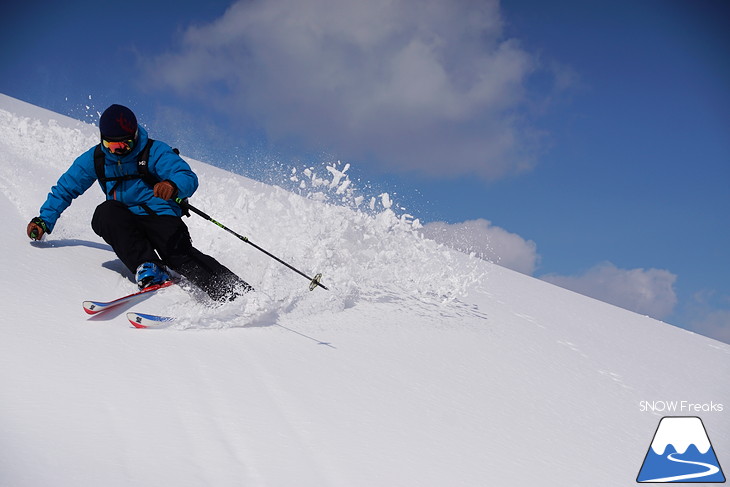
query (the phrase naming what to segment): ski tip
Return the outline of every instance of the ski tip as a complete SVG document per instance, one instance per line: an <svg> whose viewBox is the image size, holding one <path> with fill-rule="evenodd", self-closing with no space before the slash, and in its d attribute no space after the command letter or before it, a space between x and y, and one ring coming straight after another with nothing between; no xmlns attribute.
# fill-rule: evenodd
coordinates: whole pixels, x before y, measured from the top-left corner
<svg viewBox="0 0 730 487"><path fill-rule="evenodd" d="M133 312L130 312L126 314L129 321L132 326L139 329L162 328L169 326L174 318Z"/></svg>
<svg viewBox="0 0 730 487"><path fill-rule="evenodd" d="M142 317L135 313L127 313L127 317L131 325L136 328L141 329L145 329L149 327L143 323Z"/></svg>
<svg viewBox="0 0 730 487"><path fill-rule="evenodd" d="M98 313L99 311L97 308L97 304L91 301L84 301L82 304L83 308L86 313L90 315L94 315Z"/></svg>

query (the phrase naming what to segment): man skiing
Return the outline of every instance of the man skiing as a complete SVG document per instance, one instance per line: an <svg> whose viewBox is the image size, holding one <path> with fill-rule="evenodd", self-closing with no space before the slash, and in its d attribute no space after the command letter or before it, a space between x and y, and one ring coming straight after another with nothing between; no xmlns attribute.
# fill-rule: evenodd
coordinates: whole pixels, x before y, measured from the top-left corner
<svg viewBox="0 0 730 487"><path fill-rule="evenodd" d="M96 208L91 224L93 231L110 245L118 257L134 275L140 289L167 281L170 277L166 267L182 275L217 301L228 301L253 288L216 260L193 247L187 227L181 217L183 212L176 200L190 197L198 188L198 179L188 164L166 143L149 139L147 131L137 123L135 115L129 108L115 104L106 109L99 119L101 143L79 156L51 189L38 217L33 218L27 226L27 234L31 239L40 240L46 233L50 234L63 211L98 180L106 196L106 200Z"/></svg>

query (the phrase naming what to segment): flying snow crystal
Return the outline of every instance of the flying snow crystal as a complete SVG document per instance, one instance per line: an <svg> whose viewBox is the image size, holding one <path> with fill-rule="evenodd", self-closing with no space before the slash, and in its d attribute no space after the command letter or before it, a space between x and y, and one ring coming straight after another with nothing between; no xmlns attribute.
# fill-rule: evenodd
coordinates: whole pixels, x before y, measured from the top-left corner
<svg viewBox="0 0 730 487"><path fill-rule="evenodd" d="M381 204L382 204L384 208L389 209L392 207L392 202L388 193L383 193L380 195L381 199Z"/></svg>
<svg viewBox="0 0 730 487"><path fill-rule="evenodd" d="M351 182L349 178L346 175L347 170L351 167L349 163L344 166L343 171L339 171L335 166L327 166L326 168L333 176L332 180L329 185L330 188L334 188L337 187L336 194L343 194L350 184ZM340 183L344 177L344 181L340 184Z"/></svg>

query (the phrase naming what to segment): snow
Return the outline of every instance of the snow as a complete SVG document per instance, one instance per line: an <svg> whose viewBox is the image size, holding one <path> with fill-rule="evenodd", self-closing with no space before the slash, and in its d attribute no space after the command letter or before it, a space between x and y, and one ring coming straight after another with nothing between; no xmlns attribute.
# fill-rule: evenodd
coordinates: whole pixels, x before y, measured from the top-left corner
<svg viewBox="0 0 730 487"><path fill-rule="evenodd" d="M422 237L412 216L396 214L391 195L357 195L345 164L280 175L313 191L306 197L190 160L203 184L190 203L311 276L320 271L329 290L308 291L308 281L195 214L187 220L196 247L220 260L256 287L257 292L229 305L213 307L195 291L173 286L130 307L90 318L81 309L83 299L110 300L136 288L109 247L94 234L88 222L103 193L93 186L64 213L51 236L31 244L24 233L50 188L75 157L98 141L94 127L0 95L0 204L5 232L0 232L4 276L1 292L4 321L0 343L0 485L17 486L242 486L526 486L633 485L662 413L641 411L640 401L677 400L725 405L701 416L721 464L730 464L730 387L730 346L606 304L459 252ZM166 330L135 330L123 318L127 310L180 316L184 319Z"/></svg>

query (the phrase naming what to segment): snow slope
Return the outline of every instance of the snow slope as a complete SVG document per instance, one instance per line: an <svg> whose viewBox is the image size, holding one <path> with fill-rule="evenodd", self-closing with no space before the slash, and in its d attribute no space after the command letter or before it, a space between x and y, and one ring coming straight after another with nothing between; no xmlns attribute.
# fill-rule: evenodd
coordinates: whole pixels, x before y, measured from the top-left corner
<svg viewBox="0 0 730 487"><path fill-rule="evenodd" d="M632 486L662 415L701 415L721 465L730 466L730 346L573 293L547 283L453 251L420 237L413 217L395 215L386 196L370 205L354 196L341 169L299 176L315 197L306 198L191 160L203 184L190 203L307 273L322 272L329 290L307 291L307 281L199 217L187 219L196 246L219 259L259 289L239 302L214 308L197 294L174 286L130 308L144 312L174 314L188 318L167 331L130 329L121 310L89 319L79 306L84 299L112 299L135 289L110 248L93 233L88 223L103 194L94 186L65 212L53 233L40 243L29 243L24 230L56 180L78 154L97 142L96 128L0 95L0 210L5 231L0 233L3 272L0 353L0 485L7 486L542 486ZM699 411L646 412L641 401L675 401L699 404ZM342 196L347 204L328 203Z"/></svg>

